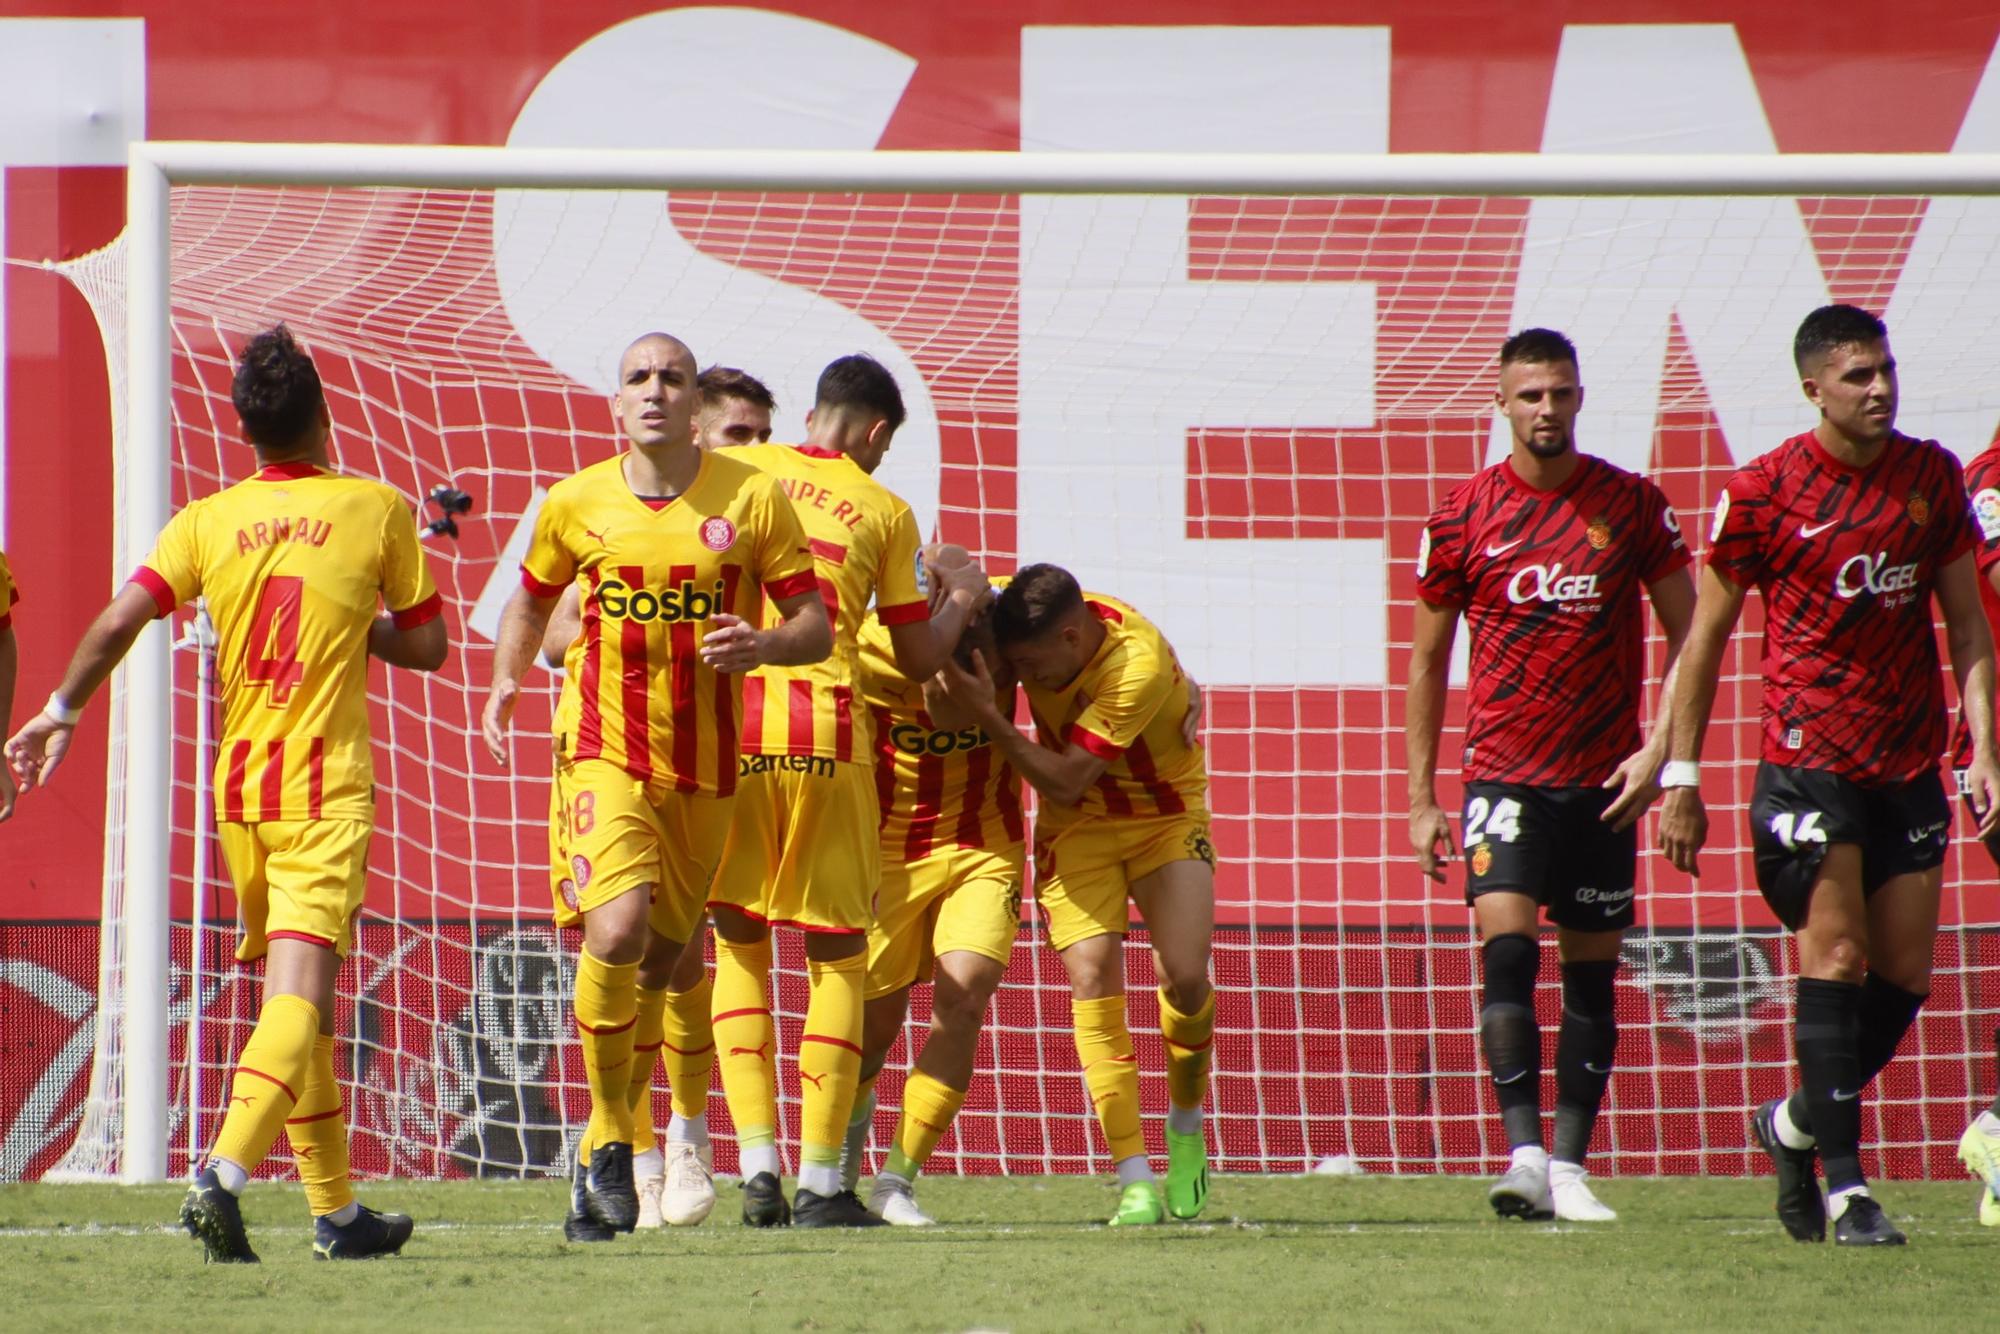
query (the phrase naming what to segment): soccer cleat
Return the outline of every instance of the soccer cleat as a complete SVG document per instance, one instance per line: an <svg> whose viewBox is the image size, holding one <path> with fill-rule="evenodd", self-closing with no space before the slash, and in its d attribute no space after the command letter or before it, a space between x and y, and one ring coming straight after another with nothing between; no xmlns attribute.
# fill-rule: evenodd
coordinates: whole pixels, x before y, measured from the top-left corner
<svg viewBox="0 0 2000 1334"><path fill-rule="evenodd" d="M1512 1166L1489 1190L1489 1204L1500 1218L1518 1218L1529 1221L1546 1221L1556 1216L1547 1167L1523 1163Z"/></svg>
<svg viewBox="0 0 2000 1334"><path fill-rule="evenodd" d="M1983 1113L1969 1124L1959 1143L1958 1156L1970 1174L1984 1183L1978 1214L1981 1225L2000 1228L2000 1118L1993 1117L1991 1113Z"/></svg>
<svg viewBox="0 0 2000 1334"><path fill-rule="evenodd" d="M1617 1219L1617 1213L1598 1200L1588 1183L1588 1173L1579 1167L1565 1171L1566 1164L1552 1167L1550 1178L1550 1190L1555 1218L1566 1221L1589 1222L1611 1222Z"/></svg>
<svg viewBox="0 0 2000 1334"><path fill-rule="evenodd" d="M1174 1218L1186 1220L1198 1217L1204 1207L1208 1192L1208 1179L1205 1136L1201 1133L1181 1134L1169 1128L1165 1131L1169 1162L1165 1193L1167 1208Z"/></svg>
<svg viewBox="0 0 2000 1334"><path fill-rule="evenodd" d="M1865 1193L1849 1197L1846 1208L1835 1222L1835 1239L1837 1244L1849 1246L1884 1245L1906 1245L1906 1236L1894 1226L1878 1203Z"/></svg>
<svg viewBox="0 0 2000 1334"><path fill-rule="evenodd" d="M869 1228L886 1226L884 1220L870 1212L853 1191L843 1190L829 1196L823 1196L802 1187L795 1194L793 1208L794 1225L801 1228Z"/></svg>
<svg viewBox="0 0 2000 1334"><path fill-rule="evenodd" d="M682 1227L698 1225L708 1217L716 1202L717 1197L711 1173L698 1148L691 1143L669 1142L666 1147L666 1166L659 1206L661 1216L668 1225Z"/></svg>
<svg viewBox="0 0 2000 1334"><path fill-rule="evenodd" d="M205 1262L224 1263L260 1263L259 1258L249 1245L237 1197L221 1186L212 1167L204 1167L189 1188L180 1210L179 1219L184 1228L203 1245Z"/></svg>
<svg viewBox="0 0 2000 1334"><path fill-rule="evenodd" d="M413 1219L407 1215L379 1213L365 1206L359 1206L355 1218L345 1225L334 1224L326 1214L315 1218L313 1252L316 1260L356 1260L398 1254L413 1232Z"/></svg>
<svg viewBox="0 0 2000 1334"><path fill-rule="evenodd" d="M634 1187L638 1205L636 1223L637 1229L658 1229L664 1226L662 1198L666 1182L665 1168L656 1172L644 1170L640 1165L635 1154Z"/></svg>
<svg viewBox="0 0 2000 1334"><path fill-rule="evenodd" d="M790 1225L792 1221L792 1209L782 1192L782 1187L776 1176L768 1172L760 1172L742 1182L742 1219L745 1226L764 1228Z"/></svg>
<svg viewBox="0 0 2000 1334"><path fill-rule="evenodd" d="M903 1227L922 1227L934 1225L936 1220L927 1214L916 1204L910 1184L897 1180L877 1177L868 1204L869 1210L890 1225Z"/></svg>
<svg viewBox="0 0 2000 1334"><path fill-rule="evenodd" d="M1776 1210L1780 1222L1794 1240L1802 1242L1823 1242L1825 1238L1826 1208L1816 1179L1814 1150L1789 1148L1778 1136L1774 1119L1780 1100L1773 1100L1760 1106L1750 1119L1750 1129L1754 1139L1772 1161L1777 1178L1778 1190Z"/></svg>
<svg viewBox="0 0 2000 1334"><path fill-rule="evenodd" d="M586 1200L586 1166L580 1159L572 1167L570 1208L564 1223L564 1236L567 1241L579 1243L607 1242L613 1240L616 1234L614 1230L599 1223L589 1213Z"/></svg>
<svg viewBox="0 0 2000 1334"><path fill-rule="evenodd" d="M598 1224L615 1232L629 1232L635 1229L638 1217L638 1201L633 1172L633 1149L630 1143L601 1143L593 1150L583 1182L583 1202L586 1214Z"/></svg>
<svg viewBox="0 0 2000 1334"><path fill-rule="evenodd" d="M1167 1210L1156 1184L1150 1181L1132 1182L1123 1189L1117 1210L1109 1221L1109 1227L1149 1226L1164 1223Z"/></svg>

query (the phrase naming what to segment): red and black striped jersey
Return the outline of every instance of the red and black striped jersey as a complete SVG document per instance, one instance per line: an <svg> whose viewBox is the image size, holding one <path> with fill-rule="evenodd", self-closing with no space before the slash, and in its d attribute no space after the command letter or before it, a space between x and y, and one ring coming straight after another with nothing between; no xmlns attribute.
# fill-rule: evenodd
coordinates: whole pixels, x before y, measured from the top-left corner
<svg viewBox="0 0 2000 1334"><path fill-rule="evenodd" d="M1418 595L1429 604L1462 608L1471 642L1463 773L1469 779L1561 787L1600 783L1640 745L1639 709L1643 683L1643 589L1691 562L1673 509L1655 484L1593 456L1585 455L1564 485L1544 492L1528 486L1505 458L1452 489L1426 522L1417 560Z"/></svg>
<svg viewBox="0 0 2000 1334"><path fill-rule="evenodd" d="M1936 443L1895 434L1873 465L1856 469L1830 456L1811 432L1790 439L1732 475L1717 503L1709 561L1737 585L1758 587L1765 601L1761 754L1769 762L1836 773L1859 782L1901 782L1936 767L1946 742L1947 718L1931 602L1937 571L1974 546L1970 503L1960 461Z"/></svg>
<svg viewBox="0 0 2000 1334"><path fill-rule="evenodd" d="M2000 439L1965 465L1965 485L1970 494L1980 597L1987 621L1996 638L2000 640L2000 594L1993 588L1992 571L2000 562ZM1972 754L1971 735L1961 714L1953 745L1952 760L1954 768L1962 768L1969 764Z"/></svg>

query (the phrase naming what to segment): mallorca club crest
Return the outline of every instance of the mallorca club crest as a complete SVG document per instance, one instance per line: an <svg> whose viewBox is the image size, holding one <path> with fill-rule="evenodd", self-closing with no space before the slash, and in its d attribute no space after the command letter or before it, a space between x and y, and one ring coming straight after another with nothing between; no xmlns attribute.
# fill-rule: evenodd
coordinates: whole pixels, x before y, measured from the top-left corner
<svg viewBox="0 0 2000 1334"><path fill-rule="evenodd" d="M1474 877L1483 877L1491 870L1493 855L1490 843L1482 842L1472 847L1469 865L1471 873Z"/></svg>
<svg viewBox="0 0 2000 1334"><path fill-rule="evenodd" d="M592 866L588 858L580 854L572 855L571 867L575 883L575 888L578 892L587 887L590 882L592 874Z"/></svg>
<svg viewBox="0 0 2000 1334"><path fill-rule="evenodd" d="M719 553L728 551L735 542L737 531L732 521L725 516L718 515L705 519L700 529L700 539L708 549Z"/></svg>
<svg viewBox="0 0 2000 1334"><path fill-rule="evenodd" d="M1586 538L1591 548L1600 551L1608 547L1612 540L1612 532L1608 517L1601 515L1589 521L1586 530Z"/></svg>
<svg viewBox="0 0 2000 1334"><path fill-rule="evenodd" d="M1931 514L1931 507L1927 499L1919 493L1913 490L1908 497L1906 508L1909 517L1914 524L1920 527L1926 524Z"/></svg>

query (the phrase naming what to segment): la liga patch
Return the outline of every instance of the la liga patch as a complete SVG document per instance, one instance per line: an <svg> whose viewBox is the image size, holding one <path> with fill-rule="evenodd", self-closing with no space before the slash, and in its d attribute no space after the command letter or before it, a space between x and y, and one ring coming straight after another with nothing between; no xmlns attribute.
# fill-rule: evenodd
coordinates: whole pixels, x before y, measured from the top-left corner
<svg viewBox="0 0 2000 1334"><path fill-rule="evenodd" d="M2000 541L2000 490L1985 488L1974 494L1972 504L1973 512L1983 539L1989 542Z"/></svg>

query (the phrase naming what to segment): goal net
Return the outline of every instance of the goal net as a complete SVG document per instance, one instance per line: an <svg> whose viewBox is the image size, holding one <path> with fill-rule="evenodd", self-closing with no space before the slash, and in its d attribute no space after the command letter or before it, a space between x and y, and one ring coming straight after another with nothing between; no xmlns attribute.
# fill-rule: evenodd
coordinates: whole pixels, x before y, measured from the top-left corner
<svg viewBox="0 0 2000 1334"><path fill-rule="evenodd" d="M1715 196L1661 169L1617 197L1496 182L1423 194L1327 180L1292 194L1208 180L1038 193L1005 177L945 193L903 193L861 177L813 191L741 154L744 185L726 191L259 184L174 185L168 202L170 337L158 353L170 382L170 503L209 494L252 470L229 405L230 355L251 331L284 319L314 353L330 395L338 467L394 484L416 509L441 484L475 497L458 538L428 544L457 648L440 675L372 672L379 820L357 952L341 978L338 1061L360 1173L425 1176L561 1171L588 1102L568 1006L574 949L548 922L546 736L557 679L539 680L520 708L512 773L489 763L474 738L498 615L545 488L619 448L607 400L620 348L656 327L775 389L780 439L796 439L819 366L864 349L895 369L913 409L882 474L940 538L966 544L994 569L1051 559L1155 616L1208 692L1207 744L1219 866L1212 1140L1224 1171L1301 1171L1345 1156L1369 1172L1493 1171L1506 1155L1476 1044L1477 971L1458 866L1436 887L1409 856L1401 727L1416 538L1434 501L1503 448L1491 411L1495 352L1512 329L1549 324L1576 339L1588 392L1581 445L1660 481L1697 550L1728 471L1811 423L1789 364L1790 331L1806 309L1841 298L1887 314L1905 370L1905 427L1971 455L2000 417L2000 381L1986 371L2000 204L1871 186ZM1754 598L1730 654L1706 757L1713 837L1698 885L1648 854L1618 990L1622 1049L1596 1143L1604 1172L1734 1174L1752 1170L1745 1112L1788 1086L1791 951L1755 892L1743 819L1755 756L1759 610ZM255 971L233 964L234 898L209 827L214 686L186 609L173 622L167 785L122 785L124 818L171 829L165 872L107 857L102 1030L82 1131L65 1170L148 1174L121 1154L127 1115L166 1120L165 1173L179 1175L218 1129L231 1068L258 1010ZM1990 1094L1991 1014L2000 965L1992 868L1975 844L1952 851L1933 999L1870 1103L1871 1172L1941 1176L1968 1109ZM1070 1041L1067 989L1029 914L990 1018L969 1100L930 1170L1023 1173L1107 1168ZM168 994L123 1000L128 907L165 894ZM143 234L67 269L97 307L123 384L128 260ZM1166 1108L1144 932L1129 939L1130 1005L1148 1113ZM164 1103L125 1086L133 1005L166 1007ZM806 997L799 942L779 934L780 1046L794 1050ZM917 989L911 1027L882 1081L875 1143L885 1143L929 993ZM721 1171L736 1160L719 1083L710 1101ZM781 1142L794 1144L798 1090L783 1060ZM1455 757L1463 696L1454 688L1443 753ZM1545 980L1540 1007L1551 1044L1560 998Z"/></svg>

